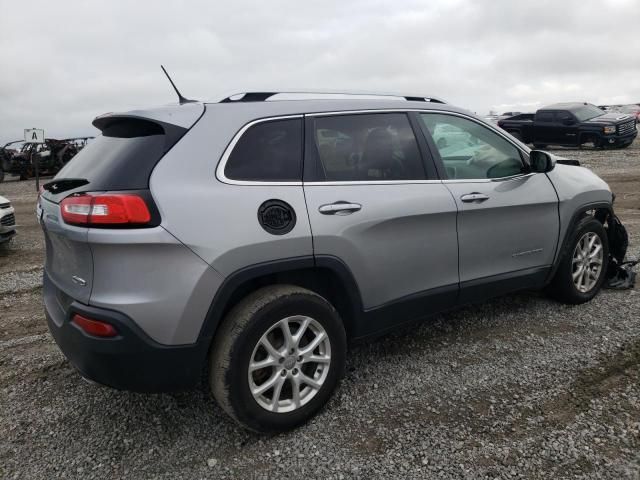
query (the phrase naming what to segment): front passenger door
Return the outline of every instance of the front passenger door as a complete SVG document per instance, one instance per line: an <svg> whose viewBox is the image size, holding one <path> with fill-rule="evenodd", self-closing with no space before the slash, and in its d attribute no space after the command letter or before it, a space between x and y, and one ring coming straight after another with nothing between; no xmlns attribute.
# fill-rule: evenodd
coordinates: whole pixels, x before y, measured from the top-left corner
<svg viewBox="0 0 640 480"><path fill-rule="evenodd" d="M545 277L553 261L559 232L558 199L554 188L546 174L529 173L520 150L505 137L474 119L458 115L435 113L419 114L426 135L445 125L451 125L467 132L473 140L471 146L440 148L429 139L446 178L442 181L452 194L459 211L457 222L461 295L462 302L472 300L475 293L481 297L538 285Z"/></svg>

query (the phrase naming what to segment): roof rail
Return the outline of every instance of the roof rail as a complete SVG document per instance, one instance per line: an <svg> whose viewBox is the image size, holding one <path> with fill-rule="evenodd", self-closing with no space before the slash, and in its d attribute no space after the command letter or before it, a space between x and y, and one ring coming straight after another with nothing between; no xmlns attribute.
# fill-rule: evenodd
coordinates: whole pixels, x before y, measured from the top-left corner
<svg viewBox="0 0 640 480"><path fill-rule="evenodd" d="M445 101L436 97L419 95L408 95L392 93L360 92L349 92L341 91L325 90L323 91L270 91L256 92L258 91L236 93L220 100L219 103L247 102L260 102L267 101L276 95L301 95L305 96L322 95L351 96L383 97L386 98L392 97L398 99L403 99L407 101L418 101L445 104ZM314 99L312 98L303 98L306 99Z"/></svg>

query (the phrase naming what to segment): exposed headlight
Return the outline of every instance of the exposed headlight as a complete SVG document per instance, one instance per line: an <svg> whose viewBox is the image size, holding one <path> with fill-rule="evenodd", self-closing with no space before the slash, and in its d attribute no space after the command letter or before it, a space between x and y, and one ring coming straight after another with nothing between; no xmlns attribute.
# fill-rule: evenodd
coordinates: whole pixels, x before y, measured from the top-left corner
<svg viewBox="0 0 640 480"><path fill-rule="evenodd" d="M611 134L616 133L616 126L605 126L604 129L604 133L607 134Z"/></svg>

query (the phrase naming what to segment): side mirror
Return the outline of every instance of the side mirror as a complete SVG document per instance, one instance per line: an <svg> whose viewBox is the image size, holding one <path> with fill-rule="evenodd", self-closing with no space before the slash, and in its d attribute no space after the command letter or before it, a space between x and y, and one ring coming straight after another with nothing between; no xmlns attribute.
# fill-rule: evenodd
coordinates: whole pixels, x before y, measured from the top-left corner
<svg viewBox="0 0 640 480"><path fill-rule="evenodd" d="M576 123L574 119L570 118L568 118L562 121L563 125L568 126L574 125Z"/></svg>
<svg viewBox="0 0 640 480"><path fill-rule="evenodd" d="M545 173L551 171L555 166L555 160L546 152L539 150L532 150L529 155L529 161L530 167L532 172L537 173Z"/></svg>

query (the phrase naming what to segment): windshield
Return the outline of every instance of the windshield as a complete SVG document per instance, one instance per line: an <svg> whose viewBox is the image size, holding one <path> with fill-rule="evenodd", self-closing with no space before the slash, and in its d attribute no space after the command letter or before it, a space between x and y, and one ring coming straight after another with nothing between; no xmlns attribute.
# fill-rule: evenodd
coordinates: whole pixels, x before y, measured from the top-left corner
<svg viewBox="0 0 640 480"><path fill-rule="evenodd" d="M576 117L579 121L584 121L603 115L605 112L599 108L594 105L586 105L582 106L577 109L573 112Z"/></svg>

